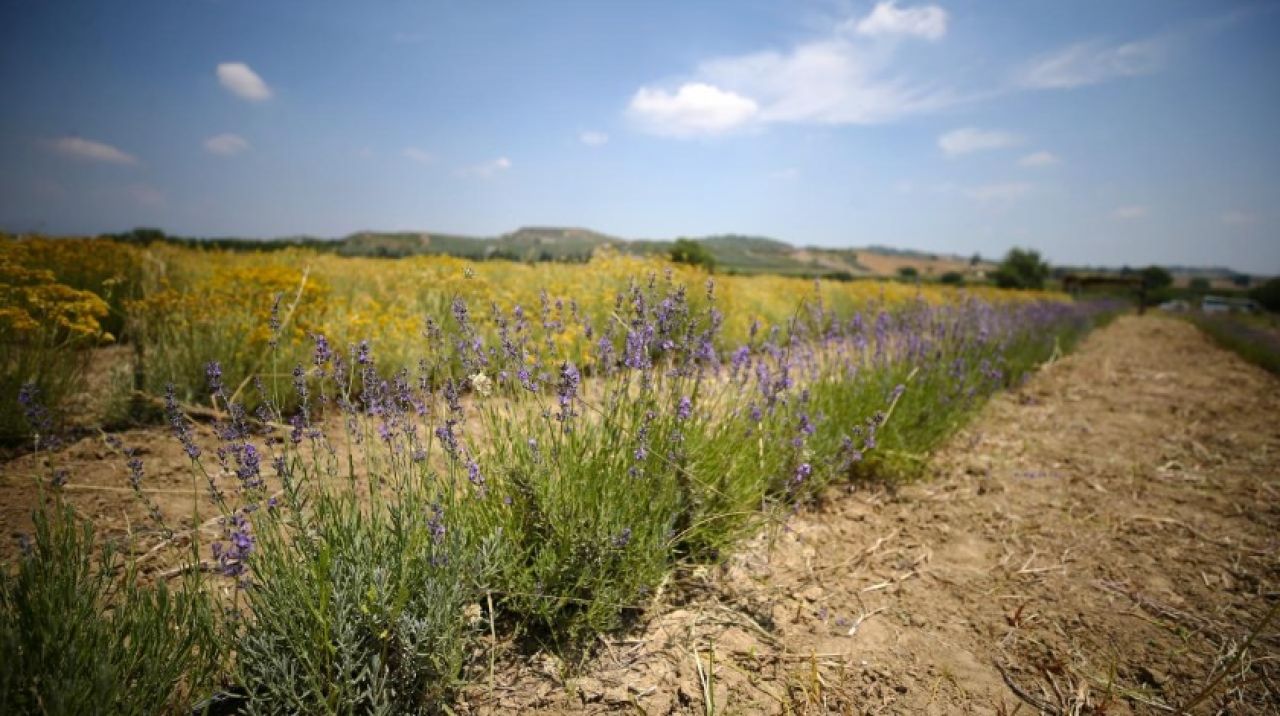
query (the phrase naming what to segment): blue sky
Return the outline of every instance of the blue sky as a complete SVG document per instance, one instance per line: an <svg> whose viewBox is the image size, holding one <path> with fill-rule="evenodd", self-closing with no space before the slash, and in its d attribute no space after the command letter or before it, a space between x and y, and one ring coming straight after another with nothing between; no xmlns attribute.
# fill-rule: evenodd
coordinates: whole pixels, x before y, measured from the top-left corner
<svg viewBox="0 0 1280 716"><path fill-rule="evenodd" d="M97 233L147 225L186 235L340 235L362 229L442 231L490 235L529 225L574 225L638 239L731 232L773 236L800 245L849 246L876 244L996 256L1014 245L1034 247L1057 263L1226 265L1255 273L1280 273L1280 80L1280 8L1263 3L1162 0L1122 2L808 2L773 0L706 2L235 2L226 0L94 3L2 1L0 13L0 227L14 232Z"/></svg>

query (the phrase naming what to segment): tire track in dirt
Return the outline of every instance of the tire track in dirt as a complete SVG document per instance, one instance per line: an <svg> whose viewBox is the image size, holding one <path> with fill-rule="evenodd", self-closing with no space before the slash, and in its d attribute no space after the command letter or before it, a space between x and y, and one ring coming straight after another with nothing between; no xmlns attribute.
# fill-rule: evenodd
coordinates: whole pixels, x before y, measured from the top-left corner
<svg viewBox="0 0 1280 716"><path fill-rule="evenodd" d="M1126 316L1089 336L1075 353L1042 369L1020 388L997 397L932 459L928 479L897 489L852 487L755 540L720 569L682 575L681 604L668 597L635 633L605 640L595 658L575 676L553 656L507 657L492 678L483 673L460 707L461 712L707 713L713 701L716 713L1165 713L1191 700L1224 668L1231 672L1197 712L1272 713L1280 712L1280 621L1273 621L1242 655L1237 650L1280 593L1280 381L1209 343L1193 326L1168 318Z"/></svg>

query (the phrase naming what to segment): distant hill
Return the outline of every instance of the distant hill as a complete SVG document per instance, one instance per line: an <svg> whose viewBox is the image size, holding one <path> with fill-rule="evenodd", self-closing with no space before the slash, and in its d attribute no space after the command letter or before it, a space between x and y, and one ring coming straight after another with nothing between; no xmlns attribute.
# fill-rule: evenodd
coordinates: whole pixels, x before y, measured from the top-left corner
<svg viewBox="0 0 1280 716"><path fill-rule="evenodd" d="M601 246L636 256L668 253L675 241L660 239L626 239L585 228L539 226L522 228L492 238L445 233L360 231L338 239L304 236L264 239L226 237L202 238L171 236L158 229L141 228L108 237L137 242L169 241L184 245L237 250L272 250L298 246L345 255L392 258L419 255L445 255L476 260L586 262ZM905 272L936 279L955 272L968 280L981 280L996 267L991 261L955 254L941 254L876 245L860 248L797 247L774 238L739 234L722 234L693 238L708 249L721 273L766 274L843 279L898 276ZM1194 278L1207 278L1214 288L1246 285L1243 275L1226 268L1170 266L1177 285L1184 285ZM1056 272L1084 271L1097 273L1122 272L1126 269L1058 266Z"/></svg>
<svg viewBox="0 0 1280 716"><path fill-rule="evenodd" d="M447 255L479 260L504 259L519 261L585 261L601 246L610 245L624 251L630 242L586 229L551 227L528 227L496 237L480 237L424 232L358 232L338 241L335 249L341 255L400 257L414 255Z"/></svg>
<svg viewBox="0 0 1280 716"><path fill-rule="evenodd" d="M395 257L418 255L448 255L479 260L500 259L531 262L540 261L586 262L599 247L607 246L622 253L645 255L668 252L674 242L669 240L629 240L582 228L550 227L525 227L496 237L480 237L420 232L358 232L335 242L333 248L341 255ZM698 238L714 256L719 270L736 273L762 273L849 278L874 274L859 262L857 251L814 247L798 248L773 238L725 234Z"/></svg>

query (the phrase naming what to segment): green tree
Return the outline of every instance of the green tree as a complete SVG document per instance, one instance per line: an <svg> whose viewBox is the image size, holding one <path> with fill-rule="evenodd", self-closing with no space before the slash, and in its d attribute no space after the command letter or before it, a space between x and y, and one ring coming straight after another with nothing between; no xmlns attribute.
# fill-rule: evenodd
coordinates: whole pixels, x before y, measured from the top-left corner
<svg viewBox="0 0 1280 716"><path fill-rule="evenodd" d="M942 274L939 279L941 283L952 285L963 285L964 281L964 277L960 272L954 271L949 271Z"/></svg>
<svg viewBox="0 0 1280 716"><path fill-rule="evenodd" d="M675 241L670 252L671 261L704 267L710 271L715 269L715 259L711 252L702 244L694 240L681 238Z"/></svg>
<svg viewBox="0 0 1280 716"><path fill-rule="evenodd" d="M914 279L918 277L919 273L915 267L909 266L903 266L898 268L897 272L900 277L907 279Z"/></svg>
<svg viewBox="0 0 1280 716"><path fill-rule="evenodd" d="M1249 295L1269 311L1280 312L1280 278L1271 278L1250 291Z"/></svg>
<svg viewBox="0 0 1280 716"><path fill-rule="evenodd" d="M1203 277L1195 277L1190 280L1189 284L1189 288L1193 293L1202 294L1206 293L1211 289L1211 285L1208 279Z"/></svg>
<svg viewBox="0 0 1280 716"><path fill-rule="evenodd" d="M1048 264L1044 262L1037 251L1014 248L1009 251L993 275L994 282L1001 288L1034 289L1042 289L1050 271Z"/></svg>
<svg viewBox="0 0 1280 716"><path fill-rule="evenodd" d="M1173 282L1173 277L1169 271L1159 266L1152 265L1145 268L1141 271L1141 279L1144 288L1149 291L1156 291L1171 286Z"/></svg>

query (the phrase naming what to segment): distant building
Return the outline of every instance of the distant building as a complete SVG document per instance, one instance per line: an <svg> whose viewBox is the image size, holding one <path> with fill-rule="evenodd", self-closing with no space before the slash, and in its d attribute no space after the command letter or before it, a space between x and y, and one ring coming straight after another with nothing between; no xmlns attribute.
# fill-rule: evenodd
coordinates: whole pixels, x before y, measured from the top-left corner
<svg viewBox="0 0 1280 716"><path fill-rule="evenodd" d="M1252 299L1247 298L1216 296L1205 296L1201 302L1200 312L1214 314L1219 313L1253 313L1261 311L1261 305Z"/></svg>

